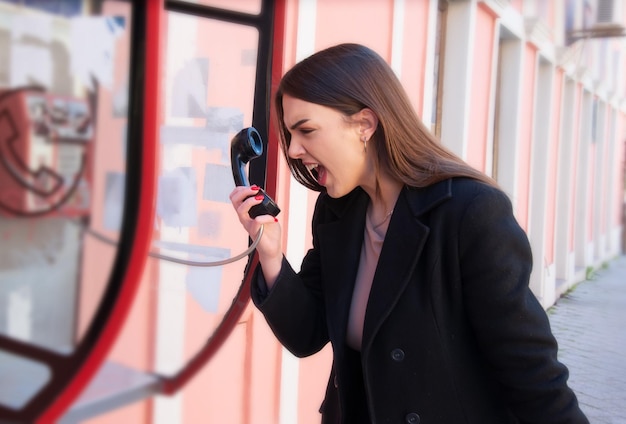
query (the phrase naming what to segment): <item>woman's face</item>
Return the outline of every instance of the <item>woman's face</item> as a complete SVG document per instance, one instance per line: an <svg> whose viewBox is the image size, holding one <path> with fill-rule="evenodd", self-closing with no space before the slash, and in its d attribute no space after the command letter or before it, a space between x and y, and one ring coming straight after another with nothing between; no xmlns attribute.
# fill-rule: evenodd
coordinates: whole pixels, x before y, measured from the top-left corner
<svg viewBox="0 0 626 424"><path fill-rule="evenodd" d="M367 157L361 137L363 133L364 125L359 119L352 120L334 109L305 101L285 95L283 98L284 124L291 135L291 141L288 153L290 158L300 160L310 171L320 185L324 186L331 197L340 197L349 193L356 187L365 183L368 175L373 174L367 172L368 166Z"/></svg>

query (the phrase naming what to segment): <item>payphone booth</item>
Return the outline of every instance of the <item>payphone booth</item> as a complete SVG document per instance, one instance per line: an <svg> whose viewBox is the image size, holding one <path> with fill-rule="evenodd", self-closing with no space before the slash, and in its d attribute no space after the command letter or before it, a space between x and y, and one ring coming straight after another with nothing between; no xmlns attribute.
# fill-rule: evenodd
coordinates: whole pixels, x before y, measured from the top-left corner
<svg viewBox="0 0 626 424"><path fill-rule="evenodd" d="M263 141L263 155L248 164L249 180L275 195L276 175L266 173L267 166L276 168L276 153L268 155L268 103L272 71L279 73L282 42L274 43L273 23L284 7L272 0L140 1L106 0L62 0L32 3L0 0L0 423L78 422L150 396L175 394L218 352L249 304L248 270L255 266L254 243L240 227L227 197L234 186L229 153L230 141L242 128L255 127Z"/></svg>

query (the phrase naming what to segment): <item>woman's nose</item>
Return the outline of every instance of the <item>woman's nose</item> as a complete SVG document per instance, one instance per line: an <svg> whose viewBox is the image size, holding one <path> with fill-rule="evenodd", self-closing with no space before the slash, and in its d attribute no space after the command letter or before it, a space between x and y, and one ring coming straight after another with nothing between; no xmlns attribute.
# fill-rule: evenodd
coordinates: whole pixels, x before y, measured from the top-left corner
<svg viewBox="0 0 626 424"><path fill-rule="evenodd" d="M297 159L303 155L305 151L301 144L296 140L292 138L288 149L288 153L289 157L293 159Z"/></svg>

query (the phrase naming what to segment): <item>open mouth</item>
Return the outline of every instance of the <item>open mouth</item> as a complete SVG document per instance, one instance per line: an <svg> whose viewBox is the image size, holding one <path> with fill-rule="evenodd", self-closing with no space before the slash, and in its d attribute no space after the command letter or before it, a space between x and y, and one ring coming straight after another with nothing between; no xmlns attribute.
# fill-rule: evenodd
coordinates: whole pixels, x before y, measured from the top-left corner
<svg viewBox="0 0 626 424"><path fill-rule="evenodd" d="M319 174L318 171L319 164L305 164L305 166L308 171L313 178L317 181L318 179Z"/></svg>

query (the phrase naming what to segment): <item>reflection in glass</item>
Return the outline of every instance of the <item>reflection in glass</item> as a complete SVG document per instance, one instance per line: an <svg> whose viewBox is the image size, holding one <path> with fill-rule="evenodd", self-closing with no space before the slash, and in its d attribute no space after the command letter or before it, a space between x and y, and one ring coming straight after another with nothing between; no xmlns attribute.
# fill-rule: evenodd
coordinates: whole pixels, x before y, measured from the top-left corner
<svg viewBox="0 0 626 424"><path fill-rule="evenodd" d="M117 239L123 208L125 162L124 158L127 118L130 5L116 1L97 2L98 16L88 15L95 7L85 8L86 2L76 0L60 2L32 2L32 6L0 1L0 312L0 335L66 354L72 352L92 319L108 280L117 246L105 246L90 236L87 230L99 231Z"/></svg>
<svg viewBox="0 0 626 424"><path fill-rule="evenodd" d="M258 31L252 27L170 12L168 16L168 31L164 95L165 120L160 132L161 154L157 204L157 230L154 234L153 249L158 249L159 253L195 261L220 261L246 251L248 239L232 209L228 195L234 187L230 161L230 142L233 136L243 128L252 125L257 53L259 38ZM159 293L157 316L168 316L168 322L157 324L156 373L174 374L198 351L219 325L232 302L244 274L245 258L238 262L218 267L195 267L159 260L150 280ZM225 44L214 40L229 40Z"/></svg>

